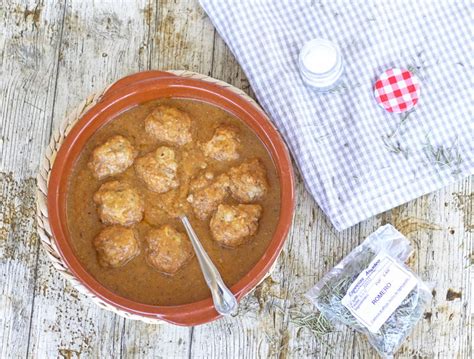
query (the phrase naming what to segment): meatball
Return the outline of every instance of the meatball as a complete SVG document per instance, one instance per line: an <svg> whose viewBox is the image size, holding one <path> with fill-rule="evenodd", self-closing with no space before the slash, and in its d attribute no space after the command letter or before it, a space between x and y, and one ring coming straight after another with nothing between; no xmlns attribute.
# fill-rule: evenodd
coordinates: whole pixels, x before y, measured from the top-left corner
<svg viewBox="0 0 474 359"><path fill-rule="evenodd" d="M191 206L196 217L201 220L205 220L216 210L218 205L223 202L229 193L229 178L227 175L223 174L214 179L214 174L207 172L190 183L190 194L187 199Z"/></svg>
<svg viewBox="0 0 474 359"><path fill-rule="evenodd" d="M211 233L215 241L225 246L232 247L238 246L248 241L250 236L254 235L257 231L258 227L258 222L262 213L262 208L260 205L248 204L231 205L221 204L218 207L216 212L211 219L210 224Z"/></svg>
<svg viewBox="0 0 474 359"><path fill-rule="evenodd" d="M93 241L94 246L97 252L99 264L104 267L111 268L115 268L123 266L140 253L139 243L133 229L119 226L105 227Z"/></svg>
<svg viewBox="0 0 474 359"><path fill-rule="evenodd" d="M216 129L214 134L210 141L202 145L203 152L206 156L214 159L220 161L227 161L236 160L239 158L239 154L238 150L240 146L240 141L238 137L238 130L235 126L221 125Z"/></svg>
<svg viewBox="0 0 474 359"><path fill-rule="evenodd" d="M175 108L167 106L160 105L152 111L150 115L147 116L145 120L145 128L146 132L157 140L166 142L180 146L185 144L191 142L192 138L191 131L191 120L188 114Z"/></svg>
<svg viewBox="0 0 474 359"><path fill-rule="evenodd" d="M149 264L160 272L170 275L175 274L187 262L195 255L191 243L185 234L179 232L170 225L165 225L158 229L151 229L147 234L145 238L146 246L146 259Z"/></svg>
<svg viewBox="0 0 474 359"><path fill-rule="evenodd" d="M125 182L117 181L111 181L103 184L95 194L93 198L95 203L98 205L98 211L101 221L106 224L118 224L124 226L130 226L142 220L144 209L144 202L138 191Z"/></svg>
<svg viewBox="0 0 474 359"><path fill-rule="evenodd" d="M178 165L175 156L175 151L169 147L161 146L157 150L137 159L135 163L135 170L138 176L146 185L149 190L159 193L164 193L179 186L179 182L177 176L177 171Z"/></svg>
<svg viewBox="0 0 474 359"><path fill-rule="evenodd" d="M106 177L116 175L121 173L131 166L138 153L129 141L122 136L118 135L112 137L103 144L93 149L91 161L87 164L95 177L100 180Z"/></svg>
<svg viewBox="0 0 474 359"><path fill-rule="evenodd" d="M254 160L247 161L236 167L231 168L229 172L230 182L230 190L233 197L237 200L243 202L251 202L262 198L267 192L269 185L266 176L266 171L259 159L252 159Z"/></svg>

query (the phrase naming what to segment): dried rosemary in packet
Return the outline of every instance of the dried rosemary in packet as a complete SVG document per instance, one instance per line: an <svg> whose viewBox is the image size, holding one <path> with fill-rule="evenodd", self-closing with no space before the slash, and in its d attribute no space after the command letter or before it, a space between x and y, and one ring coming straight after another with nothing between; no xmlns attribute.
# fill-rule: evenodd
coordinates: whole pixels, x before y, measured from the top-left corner
<svg viewBox="0 0 474 359"><path fill-rule="evenodd" d="M373 233L321 279L306 295L326 318L333 323L342 323L357 331L364 333L372 345L382 357L391 359L422 316L425 308L431 300L431 293L427 287L404 263L408 258L412 251L409 240L390 225L384 225Z"/></svg>

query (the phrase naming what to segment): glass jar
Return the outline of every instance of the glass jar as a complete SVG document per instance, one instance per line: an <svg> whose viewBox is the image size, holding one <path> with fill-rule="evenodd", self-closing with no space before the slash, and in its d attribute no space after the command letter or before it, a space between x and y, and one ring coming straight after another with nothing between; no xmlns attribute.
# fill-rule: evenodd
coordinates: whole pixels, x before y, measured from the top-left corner
<svg viewBox="0 0 474 359"><path fill-rule="evenodd" d="M337 44L327 40L318 38L309 41L305 44L300 52L298 60L298 64L302 78L308 85L321 92L327 91L337 86L342 76L344 68L341 51Z"/></svg>

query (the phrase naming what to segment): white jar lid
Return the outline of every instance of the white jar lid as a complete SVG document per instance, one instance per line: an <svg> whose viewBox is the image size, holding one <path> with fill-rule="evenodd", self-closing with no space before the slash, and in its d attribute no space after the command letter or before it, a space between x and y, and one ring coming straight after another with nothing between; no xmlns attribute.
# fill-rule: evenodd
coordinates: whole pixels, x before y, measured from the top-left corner
<svg viewBox="0 0 474 359"><path fill-rule="evenodd" d="M343 64L341 52L337 44L327 40L319 38L317 38L307 42L303 47L299 55L299 66L302 77L305 82L310 85L321 90L327 90L334 86L340 78L343 72Z"/></svg>

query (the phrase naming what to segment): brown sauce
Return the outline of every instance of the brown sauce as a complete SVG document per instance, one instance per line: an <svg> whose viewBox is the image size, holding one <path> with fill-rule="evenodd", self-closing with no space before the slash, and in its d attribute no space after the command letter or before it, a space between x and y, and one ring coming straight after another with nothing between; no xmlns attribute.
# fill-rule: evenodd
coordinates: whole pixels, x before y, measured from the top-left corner
<svg viewBox="0 0 474 359"><path fill-rule="evenodd" d="M67 216L72 246L78 258L87 271L104 286L118 295L141 303L155 305L176 305L194 302L210 297L210 293L206 285L195 257L173 276L163 275L148 265L145 260L143 251L123 267L112 269L104 268L99 265L92 241L104 226L100 221L92 197L102 183L112 179L124 179L140 189L145 199L145 219L134 226L138 233L141 241L149 229L168 223L184 233L181 223L158 208L156 204L160 197L146 190L143 184L136 176L133 166L129 168L122 174L100 181L94 178L87 164L93 149L114 135L122 135L131 141L141 156L157 148L160 144L145 133L144 120L154 107L160 104L173 106L188 113L194 121L193 141L206 142L212 137L215 127L220 124L231 124L238 127L240 131L241 148L239 160L225 163L209 160L207 170L222 173L246 159L258 157L265 166L270 187L268 192L262 200L256 201L264 208L257 234L250 242L233 249L222 247L211 238L208 221L201 221L194 217L192 211L187 212L189 218L201 240L203 245L228 286L232 286L251 270L262 256L271 240L279 218L280 206L280 188L278 176L273 162L265 147L254 133L242 122L230 114L214 106L196 101L180 99L160 99L136 107L122 114L97 131L89 140L74 167L68 188L67 205ZM225 203L236 203L233 199L228 199ZM176 148L179 156L184 149Z"/></svg>

